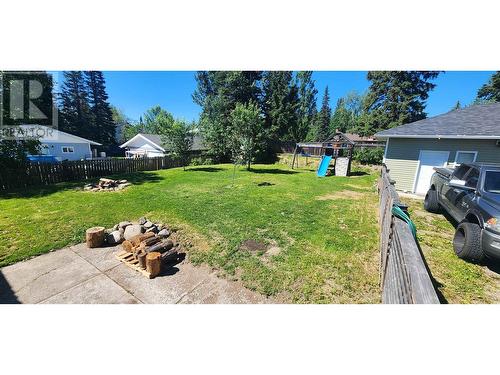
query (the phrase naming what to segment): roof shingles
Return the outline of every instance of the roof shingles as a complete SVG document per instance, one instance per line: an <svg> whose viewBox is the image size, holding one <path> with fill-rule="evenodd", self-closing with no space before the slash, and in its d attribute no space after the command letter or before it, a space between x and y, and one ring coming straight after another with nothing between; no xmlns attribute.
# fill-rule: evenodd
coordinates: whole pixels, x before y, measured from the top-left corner
<svg viewBox="0 0 500 375"><path fill-rule="evenodd" d="M500 103L494 103L492 104L475 105L462 109L453 110L447 113L382 131L374 135L378 138L416 137L436 138L443 137L470 137L479 138L483 137L490 138L500 137Z"/></svg>

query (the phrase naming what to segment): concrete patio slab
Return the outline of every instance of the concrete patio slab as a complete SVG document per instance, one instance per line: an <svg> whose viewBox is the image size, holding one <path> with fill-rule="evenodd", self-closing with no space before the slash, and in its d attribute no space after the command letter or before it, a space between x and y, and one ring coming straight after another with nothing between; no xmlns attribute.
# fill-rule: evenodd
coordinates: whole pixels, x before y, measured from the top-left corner
<svg viewBox="0 0 500 375"><path fill-rule="evenodd" d="M3 268L2 271L3 275L19 302L24 303L37 303L56 294L66 290L90 278L99 274L99 270L67 248L59 251L43 255L33 259ZM3 296L0 293L0 302Z"/></svg>
<svg viewBox="0 0 500 375"><path fill-rule="evenodd" d="M245 288L239 283L218 278L207 266L196 267L185 260L173 266L165 267L160 275L153 279L148 279L138 272L129 268L114 257L115 253L121 250L120 246L103 248L89 249L83 243L50 253L0 269L0 303L127 303L252 303L270 303L269 299Z"/></svg>
<svg viewBox="0 0 500 375"><path fill-rule="evenodd" d="M159 276L151 280L146 278L123 264L114 268L106 273L106 275L127 290L133 295L144 303L158 304L165 303L177 303L181 298L199 285L207 281L208 274L204 272L196 272L191 264L185 263L181 263L172 267Z"/></svg>
<svg viewBox="0 0 500 375"><path fill-rule="evenodd" d="M69 247L71 250L82 257L101 271L106 271L122 263L113 255L121 249L121 245L116 246L112 247L98 248L88 248L85 243L82 243L77 245Z"/></svg>
<svg viewBox="0 0 500 375"><path fill-rule="evenodd" d="M48 304L130 304L141 303L137 299L106 276L102 274L100 274L92 278L67 290L45 300L41 303Z"/></svg>

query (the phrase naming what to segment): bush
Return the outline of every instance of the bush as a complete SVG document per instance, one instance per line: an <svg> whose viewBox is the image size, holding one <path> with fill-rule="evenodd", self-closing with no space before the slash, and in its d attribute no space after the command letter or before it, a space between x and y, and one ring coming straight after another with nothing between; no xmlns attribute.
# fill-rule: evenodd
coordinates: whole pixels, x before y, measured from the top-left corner
<svg viewBox="0 0 500 375"><path fill-rule="evenodd" d="M384 149L380 147L374 147L372 148L355 148L353 155L353 160L355 160L362 164L368 164L372 165L377 164L381 164L383 159Z"/></svg>
<svg viewBox="0 0 500 375"><path fill-rule="evenodd" d="M195 157L191 159L190 165L193 166L205 165L209 165L213 164L213 160L209 157L205 156L201 156L199 157Z"/></svg>

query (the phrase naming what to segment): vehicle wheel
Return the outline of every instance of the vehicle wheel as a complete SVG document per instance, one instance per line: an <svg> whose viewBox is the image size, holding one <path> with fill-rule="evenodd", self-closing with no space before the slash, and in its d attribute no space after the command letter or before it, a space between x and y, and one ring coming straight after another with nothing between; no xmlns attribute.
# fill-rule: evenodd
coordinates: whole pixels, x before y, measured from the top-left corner
<svg viewBox="0 0 500 375"><path fill-rule="evenodd" d="M433 190L429 189L425 197L424 203L424 207L426 211L434 213L439 213L440 211L440 206L437 199L437 190Z"/></svg>
<svg viewBox="0 0 500 375"><path fill-rule="evenodd" d="M478 224L465 222L458 225L454 236L453 243L454 250L459 258L475 262L481 262L484 258L481 241L481 228Z"/></svg>

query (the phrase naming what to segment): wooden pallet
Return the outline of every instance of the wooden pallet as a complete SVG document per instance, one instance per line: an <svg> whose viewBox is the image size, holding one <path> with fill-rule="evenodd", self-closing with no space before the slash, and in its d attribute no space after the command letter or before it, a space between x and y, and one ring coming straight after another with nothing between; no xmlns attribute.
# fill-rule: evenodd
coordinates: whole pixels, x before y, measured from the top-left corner
<svg viewBox="0 0 500 375"><path fill-rule="evenodd" d="M126 251L120 251L119 253L115 254L115 257L129 267L145 276L146 277L150 279L152 279L151 273L140 267L139 264L138 260L134 258L133 254Z"/></svg>

